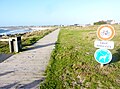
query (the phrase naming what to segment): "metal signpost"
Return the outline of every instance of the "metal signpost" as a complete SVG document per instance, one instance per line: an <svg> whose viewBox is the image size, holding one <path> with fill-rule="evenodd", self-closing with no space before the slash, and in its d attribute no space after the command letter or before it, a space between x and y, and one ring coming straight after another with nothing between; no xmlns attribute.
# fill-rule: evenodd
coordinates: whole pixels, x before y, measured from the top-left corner
<svg viewBox="0 0 120 89"><path fill-rule="evenodd" d="M110 40L114 37L115 33L115 32L114 28L110 25L103 25L99 27L97 31L97 37L101 40L96 40L94 43L94 47L96 48L100 48L97 50L96 51L94 55L96 61L101 64L101 66L102 68L104 64L108 64L112 59L112 55L110 51L107 49L113 49L114 47L114 42L112 41L108 41Z"/></svg>

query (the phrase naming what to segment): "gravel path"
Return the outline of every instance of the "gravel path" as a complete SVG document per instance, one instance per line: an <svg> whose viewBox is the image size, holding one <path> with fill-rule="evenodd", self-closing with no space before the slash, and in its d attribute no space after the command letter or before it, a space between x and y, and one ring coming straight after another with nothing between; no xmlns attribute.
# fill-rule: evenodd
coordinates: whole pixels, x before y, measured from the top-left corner
<svg viewBox="0 0 120 89"><path fill-rule="evenodd" d="M57 39L60 29L58 29L41 39L35 44L33 45L31 49L28 50L17 54L12 56L6 60L4 62L0 63L0 89L39 89L39 83L44 80L45 77L43 75L50 58L50 55L53 49L54 49L55 43L57 40Z"/></svg>

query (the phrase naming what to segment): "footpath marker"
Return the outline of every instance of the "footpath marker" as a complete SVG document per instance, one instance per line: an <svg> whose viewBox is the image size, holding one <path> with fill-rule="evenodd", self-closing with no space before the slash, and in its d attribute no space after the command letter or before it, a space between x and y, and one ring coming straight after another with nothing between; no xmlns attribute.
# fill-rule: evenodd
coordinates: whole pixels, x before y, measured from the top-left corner
<svg viewBox="0 0 120 89"><path fill-rule="evenodd" d="M115 33L115 32L114 28L110 25L101 25L97 30L97 37L101 40L96 40L94 43L94 47L96 48L100 48L98 49L97 49L95 53L94 54L95 60L102 65L100 66L102 67L105 65L103 64L108 64L112 59L112 53L107 49L113 49L114 47L114 42L112 41L108 41L110 40L114 37Z"/></svg>

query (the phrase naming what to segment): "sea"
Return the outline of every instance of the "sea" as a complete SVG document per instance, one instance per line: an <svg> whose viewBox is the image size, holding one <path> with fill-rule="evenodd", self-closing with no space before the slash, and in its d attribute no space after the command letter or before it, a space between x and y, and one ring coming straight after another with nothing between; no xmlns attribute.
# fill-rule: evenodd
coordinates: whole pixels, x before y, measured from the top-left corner
<svg viewBox="0 0 120 89"><path fill-rule="evenodd" d="M31 30L27 29L12 29L14 30L5 28L0 28L0 35L8 35L21 34L29 32L31 32Z"/></svg>

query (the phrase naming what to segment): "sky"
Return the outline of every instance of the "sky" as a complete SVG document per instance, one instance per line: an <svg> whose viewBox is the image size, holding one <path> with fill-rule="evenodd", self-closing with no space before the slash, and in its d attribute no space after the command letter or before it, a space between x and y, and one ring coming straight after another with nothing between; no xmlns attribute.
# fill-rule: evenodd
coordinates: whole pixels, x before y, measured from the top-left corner
<svg viewBox="0 0 120 89"><path fill-rule="evenodd" d="M120 22L120 0L0 0L0 26L26 26L37 25L35 26L42 25L58 25L81 24L87 24L92 23L97 21L106 20L114 20L118 22Z"/></svg>

